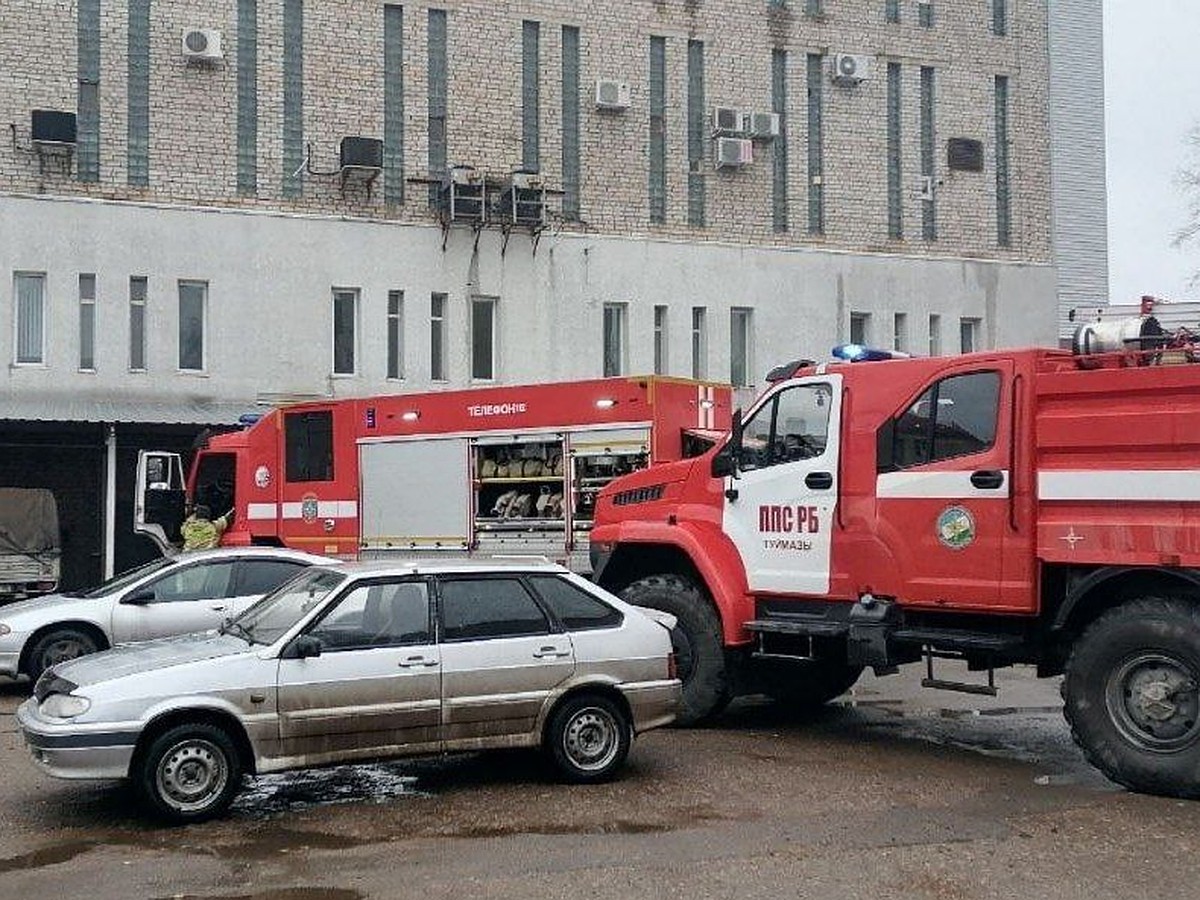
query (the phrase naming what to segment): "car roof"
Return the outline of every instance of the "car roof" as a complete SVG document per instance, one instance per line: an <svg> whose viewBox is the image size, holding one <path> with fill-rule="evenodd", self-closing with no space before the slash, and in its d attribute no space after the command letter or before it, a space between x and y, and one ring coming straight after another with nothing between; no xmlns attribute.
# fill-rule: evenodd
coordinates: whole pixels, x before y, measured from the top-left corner
<svg viewBox="0 0 1200 900"><path fill-rule="evenodd" d="M419 558L396 561L377 560L354 562L344 562L332 561L331 567L355 577L371 576L512 573L526 573L561 574L569 572L566 568L543 557L531 556L525 557L516 556L512 557L494 557L441 559Z"/></svg>
<svg viewBox="0 0 1200 900"><path fill-rule="evenodd" d="M277 557L282 559L307 562L311 564L333 564L338 560L288 548L261 546L249 546L247 547L220 547L212 549L183 551L175 557L179 562L188 561L219 559L233 559L245 557Z"/></svg>

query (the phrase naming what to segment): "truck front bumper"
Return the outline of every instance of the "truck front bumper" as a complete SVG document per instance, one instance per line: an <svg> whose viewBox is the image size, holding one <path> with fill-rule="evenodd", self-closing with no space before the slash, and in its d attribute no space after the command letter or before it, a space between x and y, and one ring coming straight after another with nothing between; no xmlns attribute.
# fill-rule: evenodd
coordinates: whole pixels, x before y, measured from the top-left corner
<svg viewBox="0 0 1200 900"><path fill-rule="evenodd" d="M107 779L123 779L127 776L138 736L138 731L118 729L105 724L95 725L48 722L37 716L37 700L31 697L18 708L16 716L18 725L35 763L44 772L57 778L86 780Z"/></svg>

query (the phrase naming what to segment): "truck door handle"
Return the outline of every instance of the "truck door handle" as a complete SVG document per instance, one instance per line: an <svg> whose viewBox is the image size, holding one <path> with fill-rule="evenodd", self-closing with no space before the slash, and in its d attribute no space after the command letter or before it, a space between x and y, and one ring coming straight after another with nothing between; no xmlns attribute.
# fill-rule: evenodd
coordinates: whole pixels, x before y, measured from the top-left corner
<svg viewBox="0 0 1200 900"><path fill-rule="evenodd" d="M1004 475L1002 471L988 470L980 470L971 474L970 479L973 486L980 489L994 490L1002 487L1004 483Z"/></svg>
<svg viewBox="0 0 1200 900"><path fill-rule="evenodd" d="M570 651L564 651L552 646L546 646L533 653L533 657L538 659L551 658L562 658L570 655Z"/></svg>
<svg viewBox="0 0 1200 900"><path fill-rule="evenodd" d="M809 488L815 490L829 490L833 485L833 475L828 472L811 472L805 478L805 485Z"/></svg>
<svg viewBox="0 0 1200 900"><path fill-rule="evenodd" d="M438 665L437 659L431 659L421 656L411 656L401 661L398 665L405 668L422 667L429 667Z"/></svg>

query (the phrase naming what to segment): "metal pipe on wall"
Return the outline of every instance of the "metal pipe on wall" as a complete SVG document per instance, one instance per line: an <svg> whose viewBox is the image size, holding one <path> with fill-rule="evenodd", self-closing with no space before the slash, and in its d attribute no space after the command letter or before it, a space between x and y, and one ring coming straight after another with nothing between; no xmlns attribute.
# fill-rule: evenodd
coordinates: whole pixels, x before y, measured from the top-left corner
<svg viewBox="0 0 1200 900"><path fill-rule="evenodd" d="M115 562L116 497L117 455L115 425L109 423L106 427L106 438L105 442L106 456L104 526L104 561L103 580L113 578Z"/></svg>

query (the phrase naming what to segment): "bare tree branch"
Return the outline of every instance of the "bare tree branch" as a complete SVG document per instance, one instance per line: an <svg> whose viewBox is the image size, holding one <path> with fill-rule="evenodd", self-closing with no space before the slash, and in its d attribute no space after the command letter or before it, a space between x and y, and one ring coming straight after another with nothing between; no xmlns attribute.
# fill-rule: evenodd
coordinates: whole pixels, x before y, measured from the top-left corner
<svg viewBox="0 0 1200 900"><path fill-rule="evenodd" d="M1187 218L1185 223L1176 233L1173 240L1174 247L1183 248L1194 245L1200 250L1200 123L1191 129L1185 139L1188 149L1188 157L1175 179L1175 183L1185 196L1187 205ZM1200 267L1198 267L1189 282L1193 286L1200 285Z"/></svg>

